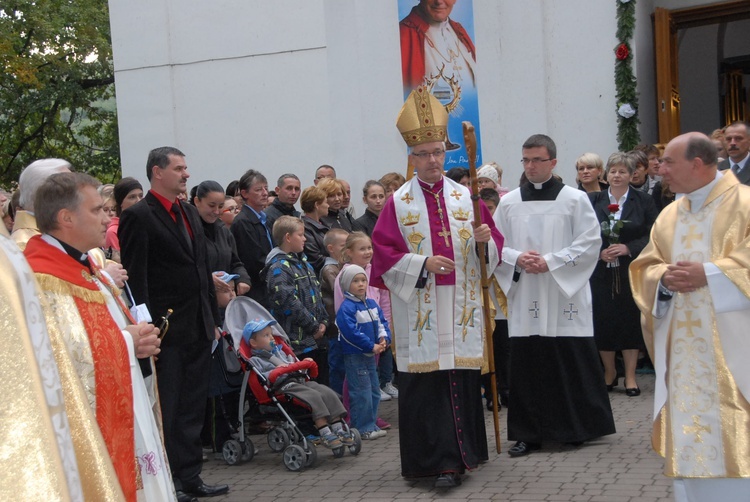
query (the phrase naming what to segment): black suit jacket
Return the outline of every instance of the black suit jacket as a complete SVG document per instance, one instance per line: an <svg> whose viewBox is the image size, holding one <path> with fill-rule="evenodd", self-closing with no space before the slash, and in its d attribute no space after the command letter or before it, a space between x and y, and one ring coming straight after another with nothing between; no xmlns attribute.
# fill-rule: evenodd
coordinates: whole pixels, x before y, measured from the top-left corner
<svg viewBox="0 0 750 502"><path fill-rule="evenodd" d="M210 268L207 261L206 238L200 217L195 207L181 203L193 234L192 250L182 236L170 214L152 193L148 192L141 201L124 211L120 219L118 234L121 247L122 264L128 270L129 282L136 304L145 303L155 323L171 308L174 312L169 319L170 327L162 342L162 347L189 343L204 339L214 340L214 327L221 325Z"/></svg>
<svg viewBox="0 0 750 502"><path fill-rule="evenodd" d="M735 173L735 175L741 183L746 185L750 185L750 160L748 160L743 168L739 173ZM718 163L718 170L722 171L725 170L730 169L732 163L730 159L726 159Z"/></svg>
<svg viewBox="0 0 750 502"><path fill-rule="evenodd" d="M266 229L249 206L243 205L242 209L232 223L230 230L235 240L238 255L249 275L252 284L248 296L265 306L268 305L265 280L261 275L265 262L266 257L272 248L267 236Z"/></svg>
<svg viewBox="0 0 750 502"><path fill-rule="evenodd" d="M629 266L631 261L635 259L645 247L649 241L651 228L658 215L658 211L652 197L647 193L630 188L621 216L621 220L626 220L620 233L619 242L626 245L630 252L630 256L619 256L620 266ZM608 190L590 193L589 196L600 224L609 220L609 214L608 207L610 203ZM605 262L599 260L593 276L607 273ZM601 250L610 246L609 242L603 236Z"/></svg>

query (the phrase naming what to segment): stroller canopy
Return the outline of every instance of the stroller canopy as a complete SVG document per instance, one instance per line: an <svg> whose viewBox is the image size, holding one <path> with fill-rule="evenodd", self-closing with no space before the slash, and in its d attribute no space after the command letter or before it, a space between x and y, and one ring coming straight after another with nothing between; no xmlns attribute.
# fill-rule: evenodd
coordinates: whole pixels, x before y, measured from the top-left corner
<svg viewBox="0 0 750 502"><path fill-rule="evenodd" d="M239 296L230 301L226 309L223 330L231 334L235 347L239 348L242 340L242 336L244 328L247 322L257 319L268 320L274 319L272 315L263 307L255 301L245 296ZM289 338L282 328L277 323L271 326L274 336L280 336L287 343L289 343Z"/></svg>

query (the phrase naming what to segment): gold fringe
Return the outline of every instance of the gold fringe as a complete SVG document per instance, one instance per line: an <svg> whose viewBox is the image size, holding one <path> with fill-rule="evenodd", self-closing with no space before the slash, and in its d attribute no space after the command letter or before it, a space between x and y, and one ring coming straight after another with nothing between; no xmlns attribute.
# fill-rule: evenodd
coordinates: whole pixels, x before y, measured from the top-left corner
<svg viewBox="0 0 750 502"><path fill-rule="evenodd" d="M57 294L65 295L69 294L84 301L102 304L106 304L106 300L104 295L98 288L95 291L84 288L62 280L52 275L40 273L35 273L37 281L41 289L45 291Z"/></svg>
<svg viewBox="0 0 750 502"><path fill-rule="evenodd" d="M437 371L440 369L439 366L438 361L431 361L433 362L419 363L410 363L408 366L408 372L413 373L421 373Z"/></svg>
<svg viewBox="0 0 750 502"><path fill-rule="evenodd" d="M455 367L466 368L479 369L482 367L483 359L482 357L455 357Z"/></svg>

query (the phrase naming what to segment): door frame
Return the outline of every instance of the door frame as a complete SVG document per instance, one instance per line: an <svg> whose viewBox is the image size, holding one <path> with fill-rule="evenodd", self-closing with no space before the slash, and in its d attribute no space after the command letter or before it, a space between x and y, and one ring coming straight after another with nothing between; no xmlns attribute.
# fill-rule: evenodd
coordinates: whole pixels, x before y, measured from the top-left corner
<svg viewBox="0 0 750 502"><path fill-rule="evenodd" d="M665 144L680 133L680 99L678 75L679 64L677 52L676 34L678 30L745 19L750 19L750 3L746 0L734 0L720 3L671 10L657 7L652 15L654 42L658 134L660 143Z"/></svg>

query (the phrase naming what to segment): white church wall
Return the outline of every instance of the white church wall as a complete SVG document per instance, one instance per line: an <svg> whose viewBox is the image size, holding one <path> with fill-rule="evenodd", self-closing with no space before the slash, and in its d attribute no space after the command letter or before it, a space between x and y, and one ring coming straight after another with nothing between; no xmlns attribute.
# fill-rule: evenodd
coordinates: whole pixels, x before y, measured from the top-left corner
<svg viewBox="0 0 750 502"><path fill-rule="evenodd" d="M394 124L402 99L396 1L322 0L307 2L279 1L211 4L211 8L193 0L179 2L110 0L123 171L144 181L145 159L149 148L169 144L184 149L194 182L211 178L225 184L252 167L267 175L272 188L279 174L291 171L301 176L303 187L311 184L314 168L329 162L352 184L353 200L359 203L362 183L389 171L405 172L406 152ZM520 145L531 133L548 133L558 144L558 171L568 184L575 182L574 159L587 150L606 156L617 148L613 72L616 23L615 3L590 0L573 5L547 0L532 2L474 0L475 35L484 160L496 160L505 170L505 185L515 187L521 172Z"/></svg>

